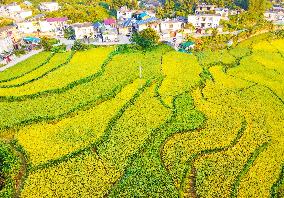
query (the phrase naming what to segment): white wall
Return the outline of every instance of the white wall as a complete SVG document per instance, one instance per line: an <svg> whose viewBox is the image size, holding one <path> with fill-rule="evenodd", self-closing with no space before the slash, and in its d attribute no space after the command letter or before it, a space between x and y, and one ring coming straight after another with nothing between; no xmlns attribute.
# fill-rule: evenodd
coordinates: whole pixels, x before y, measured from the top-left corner
<svg viewBox="0 0 284 198"><path fill-rule="evenodd" d="M162 22L160 26L161 28L162 33L164 31L176 31L182 29L182 24L184 23L180 22Z"/></svg>
<svg viewBox="0 0 284 198"><path fill-rule="evenodd" d="M16 24L18 25L18 29L20 33L21 32L27 34L32 33L37 31L37 26L36 28L32 22L24 22Z"/></svg>
<svg viewBox="0 0 284 198"><path fill-rule="evenodd" d="M7 12L17 12L21 11L21 7L18 5L10 5L12 6L8 6L5 8L9 11Z"/></svg>
<svg viewBox="0 0 284 198"><path fill-rule="evenodd" d="M9 37L4 38L0 39L0 53L3 53L4 51L8 51L8 52L13 50L13 43L11 38Z"/></svg>
<svg viewBox="0 0 284 198"><path fill-rule="evenodd" d="M39 7L40 9L41 10L48 11L50 12L59 10L60 6L59 7L58 3L54 2L49 2L45 3L41 3Z"/></svg>
<svg viewBox="0 0 284 198"><path fill-rule="evenodd" d="M80 28L76 27L74 28L75 32L76 39L84 39L85 36L89 37L94 38L95 32L94 33L94 28L92 27L84 27Z"/></svg>
<svg viewBox="0 0 284 198"><path fill-rule="evenodd" d="M122 19L120 18L124 19L128 19L132 18L132 11L125 11L127 12L122 11L122 12L118 10L117 13L117 19Z"/></svg>
<svg viewBox="0 0 284 198"><path fill-rule="evenodd" d="M23 19L27 18L28 17L32 16L32 11L30 10L28 11L22 11L18 13L18 16Z"/></svg>
<svg viewBox="0 0 284 198"><path fill-rule="evenodd" d="M194 27L200 27L204 29L213 28L217 28L219 25L221 18L221 16L215 15L191 15L189 16L188 17L188 22L193 24Z"/></svg>

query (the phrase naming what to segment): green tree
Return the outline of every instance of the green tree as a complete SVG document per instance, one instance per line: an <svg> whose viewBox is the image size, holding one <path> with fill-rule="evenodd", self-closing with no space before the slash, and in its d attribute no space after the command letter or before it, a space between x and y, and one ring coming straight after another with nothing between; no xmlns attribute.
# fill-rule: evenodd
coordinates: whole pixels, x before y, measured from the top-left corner
<svg viewBox="0 0 284 198"><path fill-rule="evenodd" d="M44 50L45 51L51 51L51 50L53 47L53 45L58 43L59 41L56 39L51 39L46 37L42 37L40 43L40 44Z"/></svg>
<svg viewBox="0 0 284 198"><path fill-rule="evenodd" d="M265 0L250 0L248 5L249 11L249 13L254 15L257 16L262 17L264 12L265 12L265 10L269 8L271 5L271 3L269 1Z"/></svg>
<svg viewBox="0 0 284 198"><path fill-rule="evenodd" d="M144 49L148 49L153 47L158 44L160 38L158 34L155 30L151 28L146 28L148 29L145 29L140 32L133 34L131 41L142 47Z"/></svg>
<svg viewBox="0 0 284 198"><path fill-rule="evenodd" d="M64 29L64 38L70 39L75 38L75 30L71 27L67 27L69 28Z"/></svg>
<svg viewBox="0 0 284 198"><path fill-rule="evenodd" d="M72 50L81 51L83 51L88 49L91 48L87 45L78 40L77 39L74 43L73 47L72 45Z"/></svg>

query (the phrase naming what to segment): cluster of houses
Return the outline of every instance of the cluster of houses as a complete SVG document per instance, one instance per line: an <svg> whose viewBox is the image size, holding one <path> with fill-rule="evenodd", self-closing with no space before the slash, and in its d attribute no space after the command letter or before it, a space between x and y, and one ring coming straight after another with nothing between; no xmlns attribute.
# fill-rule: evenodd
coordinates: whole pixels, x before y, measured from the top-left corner
<svg viewBox="0 0 284 198"><path fill-rule="evenodd" d="M217 28L219 32L223 31L220 25L220 20L229 20L229 16L239 14L244 10L233 10L226 8L221 8L214 5L203 4L197 5L196 9L194 14L187 17L178 17L170 19L159 19L153 10L161 4L156 0L149 0L144 10L132 10L124 6L117 10L116 14L116 18L111 18L95 23L90 22L70 24L68 18L63 16L59 18L46 18L43 13L56 11L61 8L57 2L46 2L40 3L38 7L42 14L32 16L32 10L22 9L20 5L14 3L0 7L1 12L0 16L7 16L15 20L15 26L0 28L0 54L9 51L13 50L22 38L29 36L37 37L46 36L54 38L61 38L65 36L66 30L70 29L73 34L69 39L75 39L84 40L89 42L114 43L123 38L129 41L130 36L135 32L139 32L147 28L151 28L157 31L160 36L160 40L175 44L182 43L187 34L204 34L208 29ZM275 22L284 21L284 10L282 6L275 6L264 14L267 20ZM28 1L24 1L25 9L33 5Z"/></svg>
<svg viewBox="0 0 284 198"><path fill-rule="evenodd" d="M22 6L17 3L13 3L6 5L0 6L0 17L10 18L17 22L23 21L28 18L32 16L33 14L32 10L30 9L33 4L29 1L25 1L23 2L24 8L22 8ZM60 8L59 4L56 2L43 2L39 4L38 9L43 12L50 12L59 10Z"/></svg>
<svg viewBox="0 0 284 198"><path fill-rule="evenodd" d="M15 25L13 26L0 29L0 54L4 52L11 51L20 40L28 36L39 37L46 36L56 38L64 37L66 29L72 29L73 35L69 38L83 40L90 42L113 43L119 42L122 39L129 43L130 36L135 32L139 32L147 28L151 28L157 31L160 36L160 40L173 43L181 43L188 33L203 33L204 30L211 28L220 28L220 20L228 20L228 15L238 14L238 12L230 10L226 8L217 8L216 6L203 4L197 6L195 14L187 17L178 17L171 19L158 19L153 9L160 5L159 1L151 0L144 5L145 9L143 10L132 10L124 6L117 10L116 18L111 18L98 22L93 23L89 22L70 24L70 22L67 18L63 16L59 18L46 18L43 13L48 12L59 10L60 6L55 2L46 2L40 3L38 8L42 13L33 17L31 11L22 9L21 6L16 3L6 5L1 7L9 17L15 19ZM16 20L14 16L18 16L19 13L24 13L29 11L29 14L24 14ZM23 3L28 7L32 5L28 0ZM189 23L193 24L190 26L186 25Z"/></svg>
<svg viewBox="0 0 284 198"><path fill-rule="evenodd" d="M265 18L269 21L273 22L274 24L283 25L284 25L284 6L280 5L273 5L273 7L269 10L264 13Z"/></svg>
<svg viewBox="0 0 284 198"><path fill-rule="evenodd" d="M0 7L0 16L3 17L10 18L16 21L21 21L26 19L27 18L32 16L32 10L27 9L23 9L21 6L16 3L11 3L11 4L3 6Z"/></svg>

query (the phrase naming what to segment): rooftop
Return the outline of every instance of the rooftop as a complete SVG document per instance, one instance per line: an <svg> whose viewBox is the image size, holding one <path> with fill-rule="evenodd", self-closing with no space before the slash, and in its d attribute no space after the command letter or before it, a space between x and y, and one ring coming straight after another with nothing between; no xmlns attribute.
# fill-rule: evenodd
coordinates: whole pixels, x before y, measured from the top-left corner
<svg viewBox="0 0 284 198"><path fill-rule="evenodd" d="M56 2L42 2L39 4L59 4Z"/></svg>
<svg viewBox="0 0 284 198"><path fill-rule="evenodd" d="M111 18L107 19L105 19L104 22L105 25L109 25L117 23L116 22L116 20Z"/></svg>
<svg viewBox="0 0 284 198"><path fill-rule="evenodd" d="M86 23L77 23L70 25L73 27L79 28L86 27L91 27L89 26L93 27L93 24L89 22L84 22Z"/></svg>
<svg viewBox="0 0 284 198"><path fill-rule="evenodd" d="M11 29L15 27L13 26L6 26L4 27L0 27L0 33L10 30Z"/></svg>
<svg viewBox="0 0 284 198"><path fill-rule="evenodd" d="M59 18L46 18L46 21L49 22L64 22L68 20L68 18L66 17L63 17Z"/></svg>

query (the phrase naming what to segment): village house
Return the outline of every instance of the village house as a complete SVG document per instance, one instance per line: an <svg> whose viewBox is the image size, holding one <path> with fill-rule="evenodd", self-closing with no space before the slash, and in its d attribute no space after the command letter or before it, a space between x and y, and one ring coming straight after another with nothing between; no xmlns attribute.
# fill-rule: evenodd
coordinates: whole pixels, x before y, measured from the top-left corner
<svg viewBox="0 0 284 198"><path fill-rule="evenodd" d="M14 16L16 18L21 19L25 19L32 16L32 10L22 10L20 11L15 13Z"/></svg>
<svg viewBox="0 0 284 198"><path fill-rule="evenodd" d="M158 7L162 6L161 2L157 0L148 0L148 1L143 3L144 7L148 10L154 10Z"/></svg>
<svg viewBox="0 0 284 198"><path fill-rule="evenodd" d="M86 22L84 23L76 23L71 25L72 29L73 28L75 32L75 38L79 40L84 39L93 39L95 35L95 33L94 28L92 23Z"/></svg>
<svg viewBox="0 0 284 198"><path fill-rule="evenodd" d="M151 18L148 18L144 20L137 20L133 25L133 30L136 31L140 32L141 31L148 28L151 28L158 32L160 32L160 23L158 19L154 17L149 17Z"/></svg>
<svg viewBox="0 0 284 198"><path fill-rule="evenodd" d="M133 11L127 8L127 6L123 6L125 7L121 7L118 11L117 9L117 20L124 20L131 19L132 17Z"/></svg>
<svg viewBox="0 0 284 198"><path fill-rule="evenodd" d="M116 20L112 18L108 18L110 19L105 19L103 22L104 26L108 27L109 28L115 28L117 24L116 25Z"/></svg>
<svg viewBox="0 0 284 198"><path fill-rule="evenodd" d="M216 6L214 5L201 4L197 5L197 6L195 10L195 14L210 13L214 13L215 11Z"/></svg>
<svg viewBox="0 0 284 198"><path fill-rule="evenodd" d="M227 8L215 8L215 13L216 15L220 15L221 17L221 19L226 20L230 19L228 18L229 16L229 9Z"/></svg>
<svg viewBox="0 0 284 198"><path fill-rule="evenodd" d="M39 21L40 31L43 32L47 32L54 33L56 37L57 36L63 36L64 34L64 29L68 27L67 22L68 18L66 17L62 17L60 18L47 18L43 21Z"/></svg>
<svg viewBox="0 0 284 198"><path fill-rule="evenodd" d="M273 22L284 22L284 12L280 11L268 10L270 11L266 11L264 14L265 18L266 18L266 20Z"/></svg>
<svg viewBox="0 0 284 198"><path fill-rule="evenodd" d="M14 48L14 44L13 40L14 40L12 32L14 28L15 27L6 26L8 27L4 27L0 28L0 54L6 52L11 52Z"/></svg>
<svg viewBox="0 0 284 198"><path fill-rule="evenodd" d="M118 34L126 35L130 35L131 34L133 29L133 24L137 21L134 19L129 19L124 21L123 21L118 24Z"/></svg>
<svg viewBox="0 0 284 198"><path fill-rule="evenodd" d="M29 1L25 1L23 2L26 6L31 7L33 4Z"/></svg>
<svg viewBox="0 0 284 198"><path fill-rule="evenodd" d="M278 12L284 12L284 8L280 5L273 5L271 9L272 10Z"/></svg>
<svg viewBox="0 0 284 198"><path fill-rule="evenodd" d="M20 6L21 5L19 5L16 3L12 3L6 6L5 7L6 12L11 13L18 12L22 10Z"/></svg>
<svg viewBox="0 0 284 198"><path fill-rule="evenodd" d="M104 30L102 34L102 42L118 42L118 35L116 29L107 29L109 30Z"/></svg>
<svg viewBox="0 0 284 198"><path fill-rule="evenodd" d="M232 15L238 15L242 13L243 12L245 11L242 9L235 9L233 10L229 10L229 15L232 16L230 15L234 16Z"/></svg>
<svg viewBox="0 0 284 198"><path fill-rule="evenodd" d="M38 22L30 21L22 21L24 22L20 22L16 23L17 27L19 32L25 34L29 34L37 32L39 30L39 26Z"/></svg>
<svg viewBox="0 0 284 198"><path fill-rule="evenodd" d="M60 8L59 4L56 2L43 2L39 4L39 8L41 11L50 12L59 10Z"/></svg>
<svg viewBox="0 0 284 198"><path fill-rule="evenodd" d="M200 14L196 15L189 15L188 18L188 23L190 23L196 28L206 29L211 28L217 28L219 25L221 18L221 16L220 15L210 14Z"/></svg>
<svg viewBox="0 0 284 198"><path fill-rule="evenodd" d="M160 30L162 33L165 32L172 32L182 30L184 27L184 22L180 21L176 19L166 19L168 20L161 21L160 26Z"/></svg>

